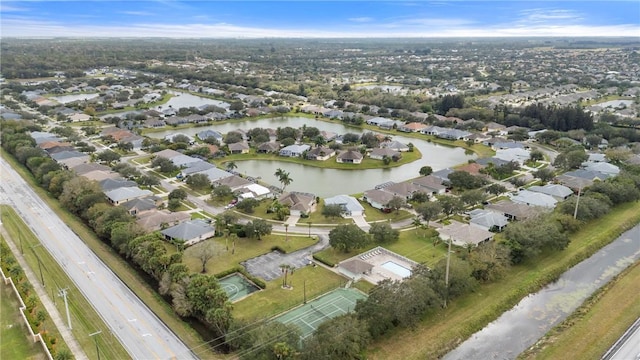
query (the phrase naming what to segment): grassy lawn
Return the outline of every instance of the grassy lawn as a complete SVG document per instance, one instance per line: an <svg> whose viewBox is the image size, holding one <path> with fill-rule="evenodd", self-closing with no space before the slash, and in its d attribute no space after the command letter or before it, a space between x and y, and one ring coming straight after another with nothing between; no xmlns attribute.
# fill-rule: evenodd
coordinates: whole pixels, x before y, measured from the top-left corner
<svg viewBox="0 0 640 360"><path fill-rule="evenodd" d="M372 159L366 156L360 164L340 163L336 162L335 156L325 161L308 160L296 157L286 157L275 154L268 154L256 153L255 149L251 149L249 153L245 154L235 154L227 156L221 159L213 160L219 168L226 168L225 163L232 161L255 160L268 160L295 163L307 166L313 167L337 169L346 169L361 170L366 169L389 168L397 167L421 159L422 155L416 147L413 152L402 152L402 158L397 162L392 162L386 166L381 160Z"/></svg>
<svg viewBox="0 0 640 360"><path fill-rule="evenodd" d="M636 262L589 298L568 318L553 329L531 349L521 355L519 359L565 359L567 354L576 359L593 359L600 358L624 332L640 315L640 302L637 297L630 295L637 292L640 281L640 262Z"/></svg>
<svg viewBox="0 0 640 360"><path fill-rule="evenodd" d="M0 287L0 339L2 339L2 344L0 347L0 359L27 359L36 360L45 359L45 355L42 349L41 344L33 342L28 334L28 330L23 319L19 313L19 302L14 292L10 286L2 284Z"/></svg>
<svg viewBox="0 0 640 360"><path fill-rule="evenodd" d="M481 286L477 291L463 296L454 300L447 309L425 318L415 329L403 329L396 331L393 335L377 341L370 346L368 353L369 359L420 359L441 357L465 339L495 319L503 312L512 307L526 295L537 290L557 277L568 268L584 259L640 220L640 203L629 203L618 207L603 218L585 225L572 237L572 241L566 250L558 252L548 252L528 262L514 267L501 281Z"/></svg>
<svg viewBox="0 0 640 360"><path fill-rule="evenodd" d="M168 303L134 271L129 264L125 261L110 247L98 239L91 229L62 207L56 199L50 197L47 192L39 187L30 173L2 149L1 154L31 186L34 190L58 215L91 249L160 319L185 342L188 347L193 348L202 344L202 337L189 324L178 317ZM199 354L202 359L215 359L219 357L212 353ZM82 333L82 340L84 340L87 334L95 331L95 325L91 331ZM116 359L129 357L125 356L115 356L109 357ZM88 304L82 309L91 309ZM88 346L93 346L93 350L96 346L92 343Z"/></svg>
<svg viewBox="0 0 640 360"><path fill-rule="evenodd" d="M248 297L234 304L233 316L237 318L248 319L253 319L269 317L276 315L303 303L306 289L306 299L310 300L327 292L345 284L346 280L345 278L326 269L320 266L313 267L309 266L297 270L287 278L287 282L291 282L293 289L281 289L282 279L276 279L267 283L267 288Z"/></svg>
<svg viewBox="0 0 640 360"><path fill-rule="evenodd" d="M82 295L55 260L42 246L36 246L41 243L11 207L5 205L1 207L2 223L16 246L24 249L24 257L34 273L38 274L38 257L43 270L42 275L48 292L60 288L69 288L68 304L73 326L73 334L87 355L96 350L93 340L86 335L100 330L107 335L111 332L91 305ZM116 338L112 336L105 336L100 343L100 351L108 358L127 358L128 354ZM61 314L65 314L64 303L52 295L52 300L55 299L56 305ZM50 322L50 331L54 331L54 325ZM61 336L57 334L58 340L62 342Z"/></svg>
<svg viewBox="0 0 640 360"><path fill-rule="evenodd" d="M360 204L364 207L365 211L365 218L367 222L386 221L396 222L405 219L412 218L414 215L405 210L393 211L390 213L384 213L378 209L374 208L369 204L361 201Z"/></svg>
<svg viewBox="0 0 640 360"><path fill-rule="evenodd" d="M353 219L349 219L340 217L338 218L326 217L322 215L322 211L324 208L324 201L322 198L316 206L316 211L312 212L309 217L304 219L300 219L299 224L311 222L312 226L316 224L335 224L333 225L342 224L349 224L353 223Z"/></svg>
<svg viewBox="0 0 640 360"><path fill-rule="evenodd" d="M145 156L141 156L130 160L130 162L140 165L150 163L154 155L147 155Z"/></svg>
<svg viewBox="0 0 640 360"><path fill-rule="evenodd" d="M419 229L415 230L400 231L400 238L396 243L380 245L383 247L419 263L422 263L430 267L445 257L446 253L446 245L441 242L434 246L433 235L432 230ZM374 248L380 244L372 243L364 249L355 249L348 252L339 251L332 248L329 248L317 253L317 256L334 264Z"/></svg>
<svg viewBox="0 0 640 360"><path fill-rule="evenodd" d="M207 266L207 272L211 274L216 274L234 267L243 261L272 251L271 249L277 246L287 252L295 251L311 245L315 244L317 240L299 236L289 236L287 242L284 235L273 235L263 236L261 240L245 238L235 238L235 252L232 254L233 244L233 238L217 237L185 249L183 260L192 272L200 272L201 268L201 263L196 257L199 248L208 243L214 244L215 254L214 258L210 260Z"/></svg>

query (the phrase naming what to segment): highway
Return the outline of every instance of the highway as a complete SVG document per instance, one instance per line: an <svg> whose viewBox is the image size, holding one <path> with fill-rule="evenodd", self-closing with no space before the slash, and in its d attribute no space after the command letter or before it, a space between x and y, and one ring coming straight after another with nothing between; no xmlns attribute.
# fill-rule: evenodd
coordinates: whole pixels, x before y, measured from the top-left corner
<svg viewBox="0 0 640 360"><path fill-rule="evenodd" d="M634 323L609 350L602 358L604 360L640 360L640 317Z"/></svg>
<svg viewBox="0 0 640 360"><path fill-rule="evenodd" d="M84 243L51 209L7 163L4 159L0 158L0 203L9 204L16 210L40 240L42 244L56 260L91 304L131 356L135 359L196 359L195 355Z"/></svg>

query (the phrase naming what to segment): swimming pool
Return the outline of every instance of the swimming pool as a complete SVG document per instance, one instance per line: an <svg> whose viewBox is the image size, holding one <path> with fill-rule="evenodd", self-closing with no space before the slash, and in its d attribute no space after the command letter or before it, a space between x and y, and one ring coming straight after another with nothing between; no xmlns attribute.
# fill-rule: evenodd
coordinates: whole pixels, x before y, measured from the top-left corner
<svg viewBox="0 0 640 360"><path fill-rule="evenodd" d="M384 268L403 278L409 277L412 273L411 270L392 261L388 261L380 265Z"/></svg>

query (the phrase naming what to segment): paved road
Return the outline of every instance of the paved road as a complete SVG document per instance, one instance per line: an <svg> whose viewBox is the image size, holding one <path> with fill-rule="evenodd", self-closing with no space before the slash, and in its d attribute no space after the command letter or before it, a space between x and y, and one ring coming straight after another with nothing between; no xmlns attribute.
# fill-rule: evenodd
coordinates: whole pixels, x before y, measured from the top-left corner
<svg viewBox="0 0 640 360"><path fill-rule="evenodd" d="M40 240L43 246L48 250L103 319L131 356L136 359L196 359L190 351L165 324L158 319L151 311L61 220L8 164L0 157L0 202L12 205Z"/></svg>
<svg viewBox="0 0 640 360"><path fill-rule="evenodd" d="M636 360L640 359L640 317L623 335L605 355L602 359L611 360Z"/></svg>

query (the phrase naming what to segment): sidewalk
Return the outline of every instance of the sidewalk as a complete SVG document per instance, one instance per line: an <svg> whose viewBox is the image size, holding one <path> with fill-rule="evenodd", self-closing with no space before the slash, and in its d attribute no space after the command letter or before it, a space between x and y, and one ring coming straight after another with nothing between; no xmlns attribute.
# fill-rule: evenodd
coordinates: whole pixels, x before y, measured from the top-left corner
<svg viewBox="0 0 640 360"><path fill-rule="evenodd" d="M48 294L41 284L37 277L33 272L26 262L2 225L0 225L0 233L7 241L7 243L17 261L24 271L25 275L33 287L41 302L48 312L49 316L56 326L67 345L69 349L76 359L81 360L88 360L88 358L81 348L80 346L64 321L58 310L51 300Z"/></svg>

